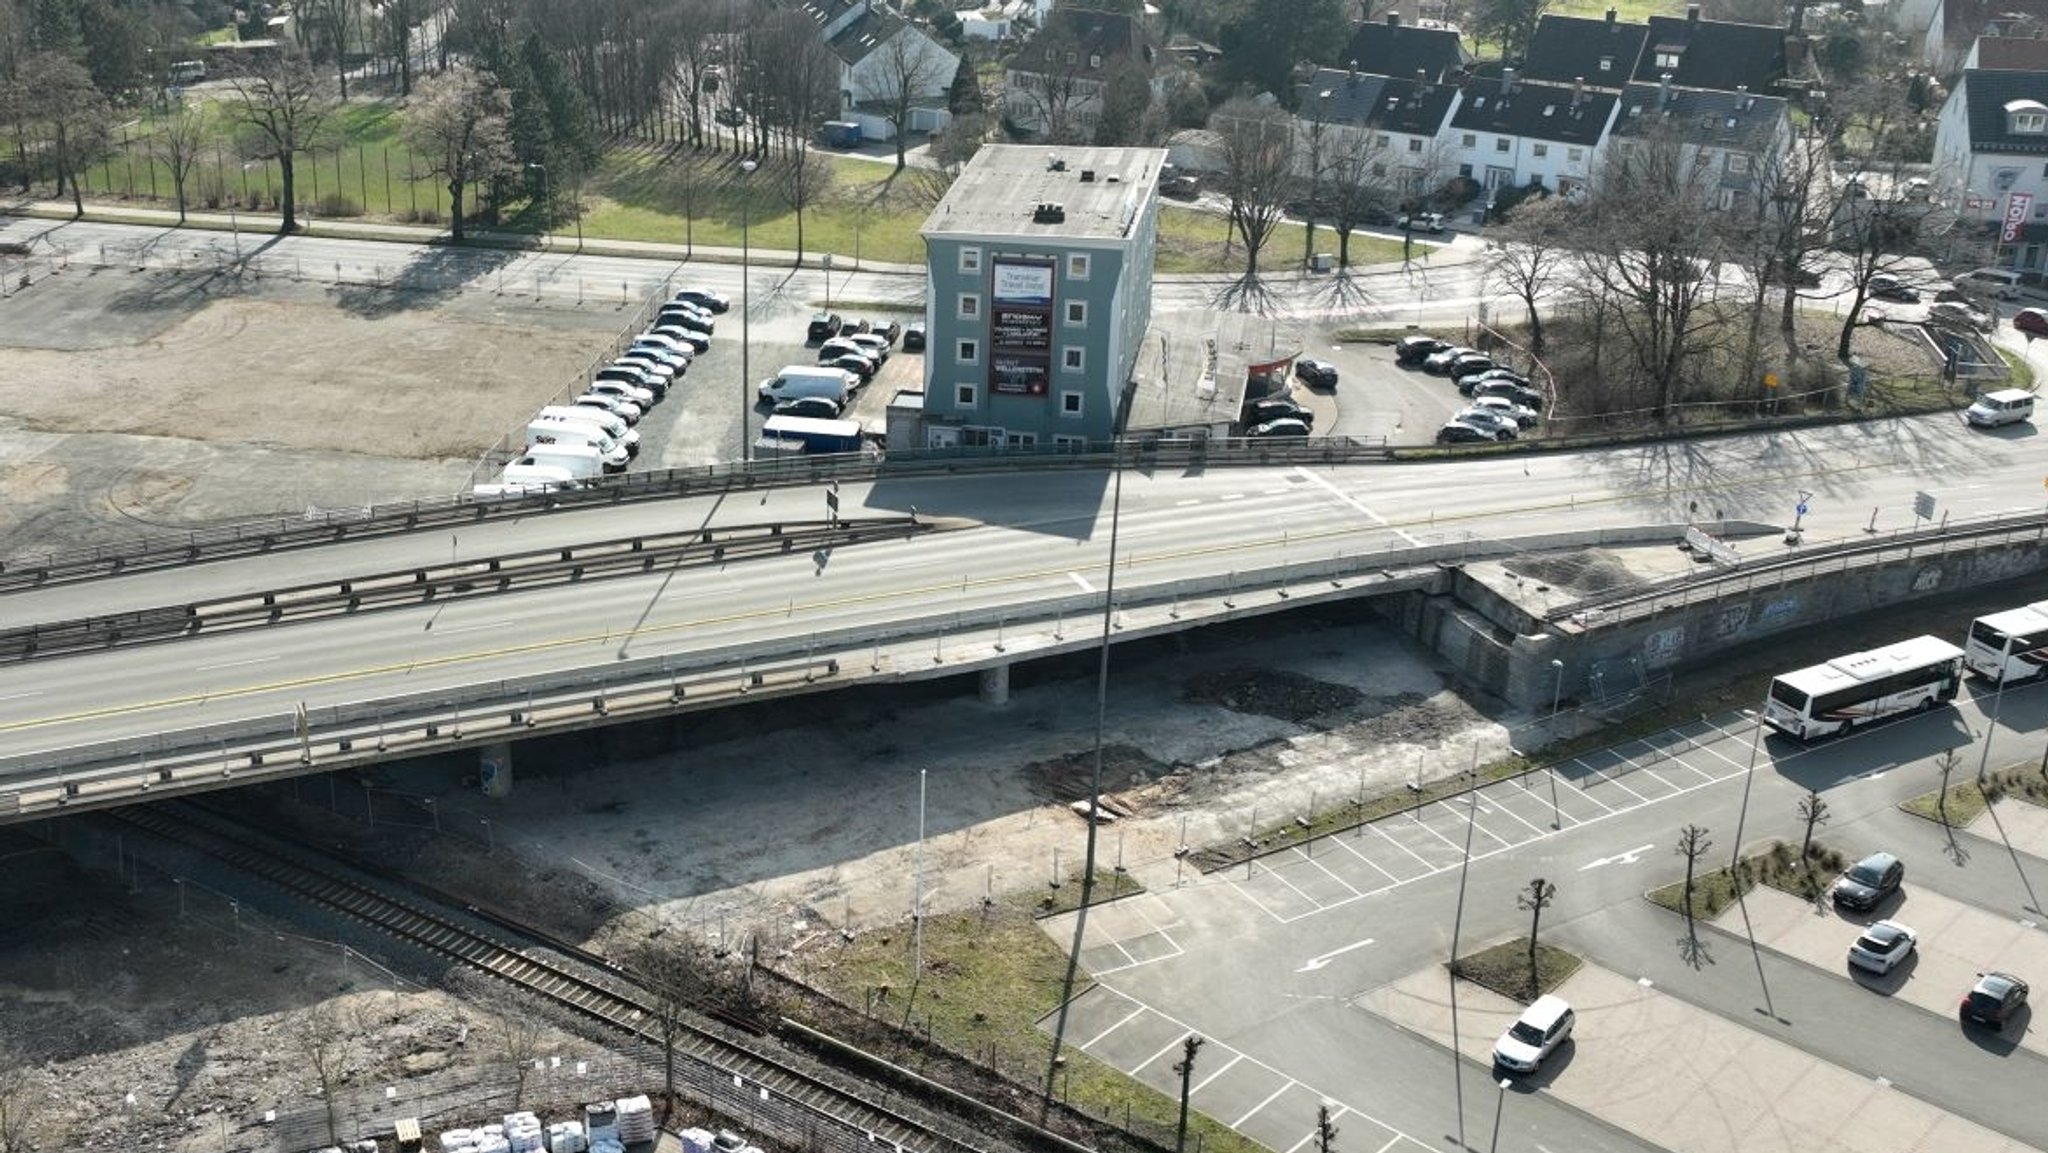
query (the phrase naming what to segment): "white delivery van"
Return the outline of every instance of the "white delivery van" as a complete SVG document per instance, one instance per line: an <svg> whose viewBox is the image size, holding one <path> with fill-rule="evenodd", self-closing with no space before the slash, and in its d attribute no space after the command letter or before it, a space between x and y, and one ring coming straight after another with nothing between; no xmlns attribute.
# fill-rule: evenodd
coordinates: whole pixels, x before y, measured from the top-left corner
<svg viewBox="0 0 2048 1153"><path fill-rule="evenodd" d="M589 444L552 443L528 446L516 463L522 464L551 466L567 470L573 479L580 481L594 481L605 473L613 471L602 452Z"/></svg>
<svg viewBox="0 0 2048 1153"><path fill-rule="evenodd" d="M597 450L605 472L616 472L625 470L631 455L627 448L595 423L557 416L537 415L530 421L526 431L526 442L529 450L539 446L586 446Z"/></svg>
<svg viewBox="0 0 2048 1153"><path fill-rule="evenodd" d="M498 484L477 486L477 494L499 496L554 491L577 487L579 482L568 469L555 465L544 465L515 461L504 468ZM496 489L494 493L484 493L485 489Z"/></svg>
<svg viewBox="0 0 2048 1153"><path fill-rule="evenodd" d="M1970 424L1981 427L1992 427L2029 420L2033 412L2035 398L2032 393L2017 388L1984 393L1965 411L1965 418Z"/></svg>
<svg viewBox="0 0 2048 1153"><path fill-rule="evenodd" d="M1955 278L1957 288L2002 300L2015 299L2019 294L2021 281L2018 273L2010 269L1978 268Z"/></svg>
<svg viewBox="0 0 2048 1153"><path fill-rule="evenodd" d="M593 426L624 447L630 456L638 456L641 439L640 433L631 427L623 417L598 408L578 404L545 406L537 412L535 420L556 419L582 423Z"/></svg>
<svg viewBox="0 0 2048 1153"><path fill-rule="evenodd" d="M844 407L858 383L858 376L846 370L822 366L793 366L786 366L774 377L760 383L758 393L760 399L772 403L805 397L823 396Z"/></svg>

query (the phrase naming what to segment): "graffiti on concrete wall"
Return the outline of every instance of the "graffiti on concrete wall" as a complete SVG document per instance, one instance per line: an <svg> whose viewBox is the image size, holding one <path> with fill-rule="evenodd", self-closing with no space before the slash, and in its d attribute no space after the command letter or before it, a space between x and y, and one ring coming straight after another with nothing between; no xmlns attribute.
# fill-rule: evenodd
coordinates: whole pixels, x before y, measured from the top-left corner
<svg viewBox="0 0 2048 1153"><path fill-rule="evenodd" d="M1643 662L1650 667L1661 667L1675 662L1684 650L1685 632L1683 626L1673 626L1647 634L1643 643Z"/></svg>
<svg viewBox="0 0 2048 1153"><path fill-rule="evenodd" d="M1911 584L1912 592L1921 593L1934 591L1941 586L1943 574L1940 564L1931 564L1922 567L1914 574Z"/></svg>
<svg viewBox="0 0 2048 1153"><path fill-rule="evenodd" d="M1791 622L1799 613L1801 602L1797 595L1780 597L1766 602L1758 618L1761 626L1767 628L1774 628Z"/></svg>
<svg viewBox="0 0 2048 1153"><path fill-rule="evenodd" d="M2012 548L1981 551L1972 557L1972 581L1990 583L2018 577L2035 571L2038 556L2029 550Z"/></svg>
<svg viewBox="0 0 2048 1153"><path fill-rule="evenodd" d="M1751 605L1748 600L1724 606L1714 619L1712 630L1713 636L1718 639L1728 639L1740 636L1747 628L1751 612Z"/></svg>

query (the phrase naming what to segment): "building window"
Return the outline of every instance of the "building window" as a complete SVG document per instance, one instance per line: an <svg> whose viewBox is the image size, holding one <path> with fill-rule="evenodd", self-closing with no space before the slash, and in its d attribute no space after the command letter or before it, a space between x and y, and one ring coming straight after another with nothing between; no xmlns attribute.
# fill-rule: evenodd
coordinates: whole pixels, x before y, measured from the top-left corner
<svg viewBox="0 0 2048 1153"><path fill-rule="evenodd" d="M978 294L964 293L958 296L958 315L959 319L972 321L978 319L980 315L979 306L980 302Z"/></svg>
<svg viewBox="0 0 2048 1153"><path fill-rule="evenodd" d="M1568 160L1575 163L1582 161L1583 155L1583 149L1578 147L1573 147L1568 150Z"/></svg>
<svg viewBox="0 0 2048 1153"><path fill-rule="evenodd" d="M1091 53L1089 59L1089 67L1092 69L1099 69L1102 65L1102 56L1098 53Z"/></svg>
<svg viewBox="0 0 2048 1153"><path fill-rule="evenodd" d="M1747 175L1750 170L1750 157L1743 153L1729 152L1727 159L1727 166L1730 173L1741 175Z"/></svg>
<svg viewBox="0 0 2048 1153"><path fill-rule="evenodd" d="M2011 117L2011 131L2015 133L2038 134L2048 131L2048 113L2028 111L2014 113Z"/></svg>
<svg viewBox="0 0 2048 1153"><path fill-rule="evenodd" d="M1547 145L1542 143L1533 144L1532 150L1533 156L1540 159L1547 156Z"/></svg>
<svg viewBox="0 0 2048 1153"><path fill-rule="evenodd" d="M973 409L977 404L977 385L970 383L958 383L956 387L956 408Z"/></svg>
<svg viewBox="0 0 2048 1153"><path fill-rule="evenodd" d="M1080 371L1084 365L1084 349L1077 347L1065 347L1063 351L1063 369L1069 371Z"/></svg>
<svg viewBox="0 0 2048 1153"><path fill-rule="evenodd" d="M1510 148L1510 143L1509 138L1503 137L1497 137L1495 147L1496 153L1507 153Z"/></svg>
<svg viewBox="0 0 2048 1153"><path fill-rule="evenodd" d="M1065 52L1065 63L1069 65L1073 65L1077 63L1078 59L1077 53L1072 51Z"/></svg>
<svg viewBox="0 0 2048 1153"><path fill-rule="evenodd" d="M1464 178L1471 179L1473 175L1473 167L1470 163L1459 164L1459 175Z"/></svg>
<svg viewBox="0 0 2048 1153"><path fill-rule="evenodd" d="M1461 146L1468 149L1476 147L1476 135L1471 133L1464 133L1461 138Z"/></svg>
<svg viewBox="0 0 2048 1153"><path fill-rule="evenodd" d="M1037 434L1028 432L1014 432L1007 434L1006 441L1008 447L1031 447L1037 444Z"/></svg>
<svg viewBox="0 0 2048 1153"><path fill-rule="evenodd" d="M1598 68L1600 72L1611 72L1613 67L1614 58L1610 56L1604 56L1599 59Z"/></svg>
<svg viewBox="0 0 2048 1153"><path fill-rule="evenodd" d="M1049 47L1045 49L1045 60L1048 62L1054 62L1057 58L1057 51L1053 48Z"/></svg>
<svg viewBox="0 0 2048 1153"><path fill-rule="evenodd" d="M1377 178L1383 178L1386 174L1386 165L1382 163L1375 163L1372 167L1372 173Z"/></svg>
<svg viewBox="0 0 2048 1153"><path fill-rule="evenodd" d="M1407 144L1409 153L1420 153L1422 150L1422 140L1418 137L1408 139Z"/></svg>
<svg viewBox="0 0 2048 1153"><path fill-rule="evenodd" d="M1066 303L1066 324L1075 326L1085 325L1087 308L1086 303L1075 301Z"/></svg>
<svg viewBox="0 0 2048 1153"><path fill-rule="evenodd" d="M1680 51L1673 49L1658 49L1655 54L1655 66L1660 69L1674 69L1678 67L1680 62Z"/></svg>
<svg viewBox="0 0 2048 1153"><path fill-rule="evenodd" d="M1068 417L1081 417L1084 413L1084 394L1077 391L1061 392L1061 415Z"/></svg>
<svg viewBox="0 0 2048 1153"><path fill-rule="evenodd" d="M1089 277L1090 267L1090 256L1082 254L1070 254L1067 259L1067 275L1069 279L1080 280L1085 280Z"/></svg>
<svg viewBox="0 0 2048 1153"><path fill-rule="evenodd" d="M979 273L981 266L981 250L977 247L964 247L959 250L959 272L966 274L974 274Z"/></svg>
<svg viewBox="0 0 2048 1153"><path fill-rule="evenodd" d="M1087 445L1086 437L1069 434L1065 435L1055 434L1052 441L1055 447L1069 449L1085 449Z"/></svg>
<svg viewBox="0 0 2048 1153"><path fill-rule="evenodd" d="M1388 148L1390 141L1389 135L1381 133L1375 136L1374 143L1376 148Z"/></svg>
<svg viewBox="0 0 2048 1153"><path fill-rule="evenodd" d="M978 341L971 339L963 339L958 342L957 353L958 362L964 364L974 364L978 362Z"/></svg>

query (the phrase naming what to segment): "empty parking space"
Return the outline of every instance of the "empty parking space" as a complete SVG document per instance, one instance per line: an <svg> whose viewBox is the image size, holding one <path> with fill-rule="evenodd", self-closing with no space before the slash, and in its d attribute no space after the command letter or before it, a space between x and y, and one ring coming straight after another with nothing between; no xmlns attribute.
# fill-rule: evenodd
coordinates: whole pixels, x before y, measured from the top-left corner
<svg viewBox="0 0 2048 1153"><path fill-rule="evenodd" d="M2048 935L2032 924L1989 912L1910 885L1872 914L1851 914L1824 903L1808 902L1771 888L1758 888L1747 901L1757 943L1813 965L1842 973L1872 991L1951 1018L1980 971L1997 970L2012 973L2037 984L2048 977ZM1849 970L1845 953L1864 925L1883 917L1912 927L1919 937L1918 952L1883 977ZM2002 1032L2003 1040L2048 1055L2048 1042L2025 1011ZM1725 914L1716 923L1738 934L1742 931L1740 920ZM1960 1059L1975 1054L1973 1046L1959 1035L1956 1056Z"/></svg>
<svg viewBox="0 0 2048 1153"><path fill-rule="evenodd" d="M1967 1150L1985 1153L2023 1153L2028 1147L1893 1089L1881 1081L1865 1078L1610 971L1587 965L1557 990L1579 1013L1573 1038L1557 1050L1538 1073L1521 1080L1521 1092L1540 1092L1679 1153L1805 1153L1810 1150ZM1451 1045L1449 998L1441 970L1432 967L1360 996L1359 1005L1444 1046ZM1477 986L1461 985L1459 1052L1490 1068L1492 1043L1520 1012L1521 1004Z"/></svg>

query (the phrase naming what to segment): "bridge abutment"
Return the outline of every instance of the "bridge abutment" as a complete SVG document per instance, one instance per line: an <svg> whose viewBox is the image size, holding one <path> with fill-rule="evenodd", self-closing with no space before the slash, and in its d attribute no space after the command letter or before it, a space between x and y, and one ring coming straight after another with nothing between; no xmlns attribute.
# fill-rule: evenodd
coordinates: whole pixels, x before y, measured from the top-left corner
<svg viewBox="0 0 2048 1153"><path fill-rule="evenodd" d="M1010 693L1010 664L1005 663L986 667L980 671L979 690L980 699L983 704L995 706L1005 706L1009 703Z"/></svg>

